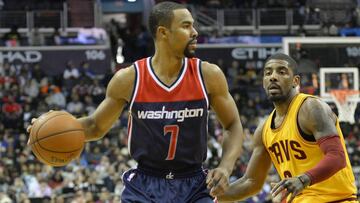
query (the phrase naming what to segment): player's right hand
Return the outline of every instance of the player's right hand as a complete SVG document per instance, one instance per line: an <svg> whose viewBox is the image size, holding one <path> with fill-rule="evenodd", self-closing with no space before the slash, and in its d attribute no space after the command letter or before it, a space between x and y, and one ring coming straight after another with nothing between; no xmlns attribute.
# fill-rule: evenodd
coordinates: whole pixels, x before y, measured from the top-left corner
<svg viewBox="0 0 360 203"><path fill-rule="evenodd" d="M37 119L38 118L32 118L31 123L27 128L28 129L26 129L29 134L32 128L32 126Z"/></svg>
<svg viewBox="0 0 360 203"><path fill-rule="evenodd" d="M31 123L27 128L28 129L26 129L28 133L30 133L33 125L37 119L38 118L32 118ZM29 146L30 142L30 135L27 143Z"/></svg>
<svg viewBox="0 0 360 203"><path fill-rule="evenodd" d="M37 118L32 118L31 123L27 128L26 130L29 134L31 131L32 127L35 122L36 122ZM30 136L27 143L28 145L30 142ZM48 111L50 112L46 112L48 113L54 111L52 110Z"/></svg>
<svg viewBox="0 0 360 203"><path fill-rule="evenodd" d="M218 196L223 195L226 190L229 186L229 174L226 169L218 167L209 171L206 178L207 188L210 189L210 195L214 197Z"/></svg>

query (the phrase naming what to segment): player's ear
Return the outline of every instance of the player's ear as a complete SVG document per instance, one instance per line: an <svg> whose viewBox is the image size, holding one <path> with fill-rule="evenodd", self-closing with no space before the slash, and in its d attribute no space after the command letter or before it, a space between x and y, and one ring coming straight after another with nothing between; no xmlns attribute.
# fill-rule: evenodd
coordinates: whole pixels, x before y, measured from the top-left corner
<svg viewBox="0 0 360 203"><path fill-rule="evenodd" d="M293 82L293 88L295 88L300 85L300 80L301 82L300 77L299 75L294 75Z"/></svg>
<svg viewBox="0 0 360 203"><path fill-rule="evenodd" d="M167 33L168 29L166 27L162 26L158 26L157 31L157 36L160 38L165 38L163 39L167 38Z"/></svg>

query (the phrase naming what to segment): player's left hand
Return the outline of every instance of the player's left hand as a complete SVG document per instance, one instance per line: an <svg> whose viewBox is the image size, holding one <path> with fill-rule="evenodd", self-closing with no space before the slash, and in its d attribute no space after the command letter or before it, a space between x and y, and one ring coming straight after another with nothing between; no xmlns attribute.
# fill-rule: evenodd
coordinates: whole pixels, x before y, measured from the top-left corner
<svg viewBox="0 0 360 203"><path fill-rule="evenodd" d="M212 197L218 196L224 194L225 190L229 187L229 175L230 175L226 169L222 168L216 168L214 169L209 171L209 172L207 175L206 184L207 182L207 188L210 189L210 195L214 196Z"/></svg>
<svg viewBox="0 0 360 203"><path fill-rule="evenodd" d="M302 191L306 186L300 181L298 177L295 177L291 178L286 178L282 180L273 187L271 191L272 196L275 197L280 193L284 193L281 196L281 201L282 201L287 198L289 194L291 194L290 198L288 202L289 203L291 203L295 197L297 195L301 193Z"/></svg>

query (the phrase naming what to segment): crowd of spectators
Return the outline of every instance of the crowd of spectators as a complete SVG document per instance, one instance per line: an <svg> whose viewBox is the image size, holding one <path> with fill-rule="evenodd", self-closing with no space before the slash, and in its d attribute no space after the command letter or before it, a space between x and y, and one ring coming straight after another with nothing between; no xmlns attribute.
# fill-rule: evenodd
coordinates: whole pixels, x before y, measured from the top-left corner
<svg viewBox="0 0 360 203"><path fill-rule="evenodd" d="M50 76L46 75L38 64L26 64L14 66L8 63L0 64L0 203L13 202L52 202L57 203L68 202L72 203L89 202L105 203L110 202L118 202L123 187L121 176L124 171L136 165L129 155L127 148L127 112L125 111L107 135L102 139L96 142L87 143L80 157L65 167L55 168L42 164L35 158L27 144L28 135L25 130L33 117L37 117L51 109L56 110L65 110L79 117L92 113L105 96L105 89L111 75L98 75L88 68L87 63L78 64L68 61L64 66L64 71L62 75ZM228 64L218 61L227 77L230 90L236 102L243 125L246 138L244 145L244 152L237 162L230 181L242 176L245 170L251 154L252 135L256 127L274 107L267 101L262 88L261 74L260 70L251 67L243 68L236 60ZM139 58L150 55L153 49L151 37L144 27L125 28L113 19L106 28L112 47L113 58L116 58L120 46L125 62L132 62ZM237 1L197 0L190 3L205 5L209 8L252 8L260 3L266 3L268 7L301 7L305 1ZM352 125L342 124L350 158L358 178L360 173L360 111L356 112L356 123ZM221 152L222 128L212 112L209 117L209 125L208 158L205 163L205 167L212 168L218 165ZM261 193L245 202L271 202L269 198L270 182L275 182L279 179L273 169ZM56 28L54 33L47 41L35 36L31 37L29 44L60 44L60 34ZM2 38L11 46L18 46L24 39L14 28ZM310 93L318 93L318 79L315 73L305 77L303 83L314 87ZM289 2L297 3L293 5L286 4ZM360 180L356 180L359 188ZM183 4L190 1L183 0ZM335 106L331 106L335 112Z"/></svg>

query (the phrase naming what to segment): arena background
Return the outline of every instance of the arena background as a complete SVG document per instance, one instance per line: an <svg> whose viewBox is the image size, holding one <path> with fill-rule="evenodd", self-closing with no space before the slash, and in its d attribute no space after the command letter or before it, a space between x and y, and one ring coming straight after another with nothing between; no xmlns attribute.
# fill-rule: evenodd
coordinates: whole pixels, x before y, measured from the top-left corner
<svg viewBox="0 0 360 203"><path fill-rule="evenodd" d="M26 145L28 135L25 130L31 119L51 109L68 111L73 114L79 116L90 114L104 97L106 85L114 73L119 69L127 66L138 59L151 55L153 51L152 40L146 28L147 17L150 9L158 0L0 0L0 199L0 203L15 202L80 202L119 202L122 188L121 174L136 163L128 156L126 128L128 113L124 113L108 134L100 141L88 143L79 159L64 167L54 168L39 163ZM320 94L319 71L320 67L360 67L360 0L266 0L262 1L250 0L180 0L176 2L186 4L193 14L199 34L197 55L201 58L217 64L222 68L228 80L230 90L237 104L246 135L243 154L237 162L230 180L241 177L244 172L251 154L251 142L253 133L257 125L273 109L272 104L267 101L261 84L261 69L266 58L272 54L285 49L300 63L302 80L301 91L309 93ZM357 180L356 184L360 189L360 108L356 108L354 124L342 123L349 154ZM222 138L221 127L211 113L209 124L208 158L205 166L212 168L217 166L221 152L220 143ZM286 37L310 38L315 37L320 42L324 39L340 39L352 37L353 43L343 43L308 44L296 43L287 47L284 43ZM273 169L269 174L267 181L260 193L244 202L271 202L268 194L270 189L269 183L279 180ZM349 80L349 85L355 88L353 79ZM337 112L336 106L330 102L331 107ZM341 78L334 77L340 84Z"/></svg>

